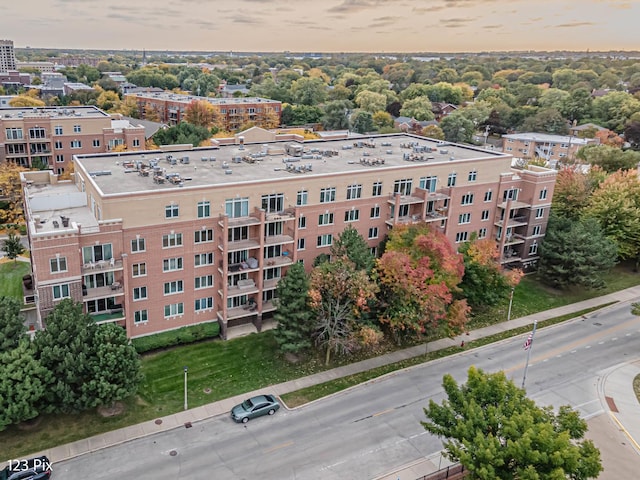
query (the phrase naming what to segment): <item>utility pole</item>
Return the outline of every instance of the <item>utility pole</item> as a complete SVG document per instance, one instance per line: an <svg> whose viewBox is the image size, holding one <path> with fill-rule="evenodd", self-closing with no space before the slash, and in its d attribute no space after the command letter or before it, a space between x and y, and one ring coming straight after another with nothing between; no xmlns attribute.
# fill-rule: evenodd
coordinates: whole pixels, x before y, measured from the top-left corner
<svg viewBox="0 0 640 480"><path fill-rule="evenodd" d="M524 370L522 384L522 389L526 388L525 387L526 377L529 364L531 351L533 346L533 342L535 334L537 327L537 320L534 320L533 328L532 332L525 343L525 349L527 349L527 357Z"/></svg>

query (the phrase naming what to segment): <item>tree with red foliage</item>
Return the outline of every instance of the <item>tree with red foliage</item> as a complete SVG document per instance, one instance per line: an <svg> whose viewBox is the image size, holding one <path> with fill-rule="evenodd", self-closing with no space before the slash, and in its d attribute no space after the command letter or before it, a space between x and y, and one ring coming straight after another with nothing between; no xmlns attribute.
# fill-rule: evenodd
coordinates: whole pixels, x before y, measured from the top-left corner
<svg viewBox="0 0 640 480"><path fill-rule="evenodd" d="M385 253L378 261L376 271L380 286L380 322L387 328L399 344L406 337L424 334L428 330L443 326L449 334L463 330L469 310L465 300L455 301L454 296L463 277L464 269L462 256L457 254L444 234L431 228L428 224L394 227L390 234Z"/></svg>

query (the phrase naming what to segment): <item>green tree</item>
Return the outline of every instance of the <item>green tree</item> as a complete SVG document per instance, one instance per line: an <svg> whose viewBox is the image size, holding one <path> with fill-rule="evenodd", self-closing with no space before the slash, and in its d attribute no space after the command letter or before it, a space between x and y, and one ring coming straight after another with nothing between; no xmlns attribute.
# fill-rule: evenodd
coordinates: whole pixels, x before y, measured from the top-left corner
<svg viewBox="0 0 640 480"><path fill-rule="evenodd" d="M24 318L20 311L22 304L17 299L9 297L0 297L0 353L9 351L17 347L19 343L24 337L26 330L24 323Z"/></svg>
<svg viewBox="0 0 640 480"><path fill-rule="evenodd" d="M631 150L623 151L619 148L600 144L602 145L588 145L580 149L577 154L578 158L594 166L599 166L605 171L611 173L620 170L625 170L636 169L640 161L640 152Z"/></svg>
<svg viewBox="0 0 640 480"><path fill-rule="evenodd" d="M34 349L32 344L28 339L24 338L11 350L0 352L0 431L5 429L9 425L33 419L38 416L40 403L45 393L45 386L50 376L48 371L34 356Z"/></svg>
<svg viewBox="0 0 640 480"><path fill-rule="evenodd" d="M475 129L473 122L469 120L457 112L455 112L442 119L440 123L440 127L444 133L446 141L457 143L464 142L468 143L471 142Z"/></svg>
<svg viewBox="0 0 640 480"><path fill-rule="evenodd" d="M374 92L372 91L364 90L357 94L355 99L355 103L363 110L368 112L372 114L378 111L384 111L386 107L387 103L387 99L383 94Z"/></svg>
<svg viewBox="0 0 640 480"><path fill-rule="evenodd" d="M354 131L363 134L374 131L375 127L373 121L373 117L371 113L363 110L359 110L354 113L352 120L352 127Z"/></svg>
<svg viewBox="0 0 640 480"><path fill-rule="evenodd" d="M563 168L558 172L554 192L551 210L555 214L562 217L573 219L578 219L587 205L591 194L598 184L605 176L602 170L596 167L590 169L589 173L584 173L578 169L570 168Z"/></svg>
<svg viewBox="0 0 640 480"><path fill-rule="evenodd" d="M176 125L165 129L161 129L152 137L155 144L158 145L187 144L191 144L195 146L199 146L201 142L209 138L211 134L207 128L183 121Z"/></svg>
<svg viewBox="0 0 640 480"><path fill-rule="evenodd" d="M312 336L315 325L315 320L309 306L309 279L305 272L304 267L301 263L295 263L289 267L286 275L278 282L276 302L277 309L273 317L278 324L274 332L274 336L281 352L298 353L310 349L312 345Z"/></svg>
<svg viewBox="0 0 640 480"><path fill-rule="evenodd" d="M577 285L588 288L600 288L604 286L603 276L616 264L617 246L615 242L606 237L597 221L592 218L581 220L573 220L552 215L549 221L544 241L540 246L539 275L542 281L556 288L566 288L570 286Z"/></svg>
<svg viewBox="0 0 640 480"><path fill-rule="evenodd" d="M588 426L578 413L567 406L560 407L557 414L549 407L539 407L519 388L501 372L489 374L475 367L470 367L466 384L458 385L451 375L444 375L443 386L447 397L440 405L430 399L428 408L423 409L428 420L420 423L428 432L442 438L447 457L453 461L458 461L470 472L470 479L488 480L511 479L554 480L563 479L584 480L597 477L602 470L599 451L590 440L583 439Z"/></svg>
<svg viewBox="0 0 640 480"><path fill-rule="evenodd" d="M432 110L432 104L428 97L423 96L421 97L416 97L405 101L400 112L401 115L420 121L426 121L435 119Z"/></svg>
<svg viewBox="0 0 640 480"><path fill-rule="evenodd" d="M533 115L525 119L522 125L523 130L530 132L546 133L560 135L568 134L568 128L566 120L558 110L550 108L540 110Z"/></svg>
<svg viewBox="0 0 640 480"><path fill-rule="evenodd" d="M348 354L354 347L353 333L355 329L355 322L367 308L367 304L377 291L377 286L367 275L364 270L356 270L354 264L344 256L334 260L322 263L313 269L311 274L309 295L311 299L310 304L317 320L314 336L317 345L325 350L325 364L329 365L332 352L337 353Z"/></svg>
<svg viewBox="0 0 640 480"><path fill-rule="evenodd" d="M6 254L8 258L16 262L17 257L25 251L25 248L22 244L20 240L20 235L19 235L12 231L10 231L4 241L3 246L3 250Z"/></svg>
<svg viewBox="0 0 640 480"><path fill-rule="evenodd" d="M594 99L592 105L592 111L591 115L595 122L605 127L620 133L624 130L626 123L633 114L640 111L640 101L629 93L616 91Z"/></svg>
<svg viewBox="0 0 640 480"><path fill-rule="evenodd" d="M346 257L354 264L356 269L366 271L368 274L373 268L375 259L370 250L369 246L363 237L356 229L349 225L342 233L338 235L331 247L331 254L334 258L339 257Z"/></svg>
<svg viewBox="0 0 640 480"><path fill-rule="evenodd" d="M349 118L348 114L353 107L352 103L348 100L334 100L326 103L323 109L323 114L322 121L323 125L326 130L340 130L349 128Z"/></svg>
<svg viewBox="0 0 640 480"><path fill-rule="evenodd" d="M325 101L327 94L327 87L321 78L314 78L304 77L293 82L291 86L291 94L293 102L298 104L310 106L315 106Z"/></svg>

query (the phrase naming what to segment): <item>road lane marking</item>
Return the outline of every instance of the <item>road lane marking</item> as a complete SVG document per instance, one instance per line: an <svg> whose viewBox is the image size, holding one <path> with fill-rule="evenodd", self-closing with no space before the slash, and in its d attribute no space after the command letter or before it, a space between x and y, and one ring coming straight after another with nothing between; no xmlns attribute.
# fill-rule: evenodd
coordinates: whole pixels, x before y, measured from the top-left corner
<svg viewBox="0 0 640 480"><path fill-rule="evenodd" d="M383 415L387 413L389 413L395 410L395 408L391 408L374 414L371 416L375 417Z"/></svg>
<svg viewBox="0 0 640 480"><path fill-rule="evenodd" d="M271 453L280 449L288 447L294 444L293 440L288 442L284 443L273 447L269 449L263 451L264 455L265 454Z"/></svg>
<svg viewBox="0 0 640 480"><path fill-rule="evenodd" d="M635 446L636 450L640 452L640 446L627 430L625 428L622 424L612 412L609 412L610 415L621 430L630 440L633 444Z"/></svg>

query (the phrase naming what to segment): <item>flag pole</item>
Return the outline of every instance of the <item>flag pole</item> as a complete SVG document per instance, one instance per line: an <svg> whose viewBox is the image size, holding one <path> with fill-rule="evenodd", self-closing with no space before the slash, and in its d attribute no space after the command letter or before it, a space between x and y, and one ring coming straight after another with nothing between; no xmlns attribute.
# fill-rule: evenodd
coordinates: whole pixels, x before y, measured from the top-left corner
<svg viewBox="0 0 640 480"><path fill-rule="evenodd" d="M522 383L522 389L525 389L525 385L527 372L529 364L530 359L530 355L537 326L537 320L534 320L533 329L529 337L525 343L525 349L527 349L527 356L524 371Z"/></svg>

